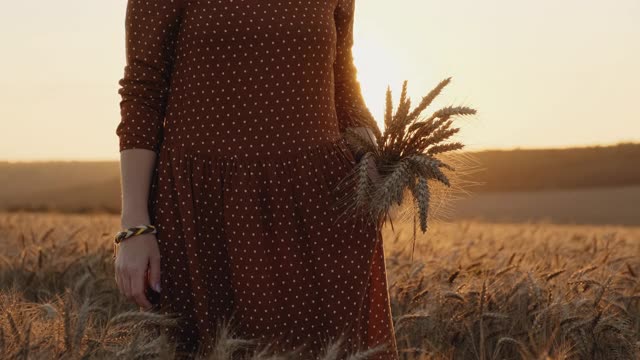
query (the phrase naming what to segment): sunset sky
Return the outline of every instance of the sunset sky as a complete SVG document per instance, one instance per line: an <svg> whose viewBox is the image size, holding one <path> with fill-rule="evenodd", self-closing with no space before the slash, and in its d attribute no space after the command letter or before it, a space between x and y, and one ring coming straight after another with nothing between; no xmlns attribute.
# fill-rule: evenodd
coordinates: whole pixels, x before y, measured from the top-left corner
<svg viewBox="0 0 640 360"><path fill-rule="evenodd" d="M403 80L409 80L409 95L415 103L442 79L451 76L453 81L430 110L447 105L462 105L477 108L477 116L460 119L461 133L455 139L464 142L469 150L579 146L640 140L640 20L640 0L599 1L557 0L518 1L494 0L425 1L421 0L357 0L354 55L365 98L372 112L382 122L385 88L391 86L396 104ZM115 129L119 119L118 80L122 77L124 65L124 15L126 0L27 1L8 2L0 14L0 37L3 48L0 62L3 72L0 94L0 160L60 160L119 159Z"/></svg>

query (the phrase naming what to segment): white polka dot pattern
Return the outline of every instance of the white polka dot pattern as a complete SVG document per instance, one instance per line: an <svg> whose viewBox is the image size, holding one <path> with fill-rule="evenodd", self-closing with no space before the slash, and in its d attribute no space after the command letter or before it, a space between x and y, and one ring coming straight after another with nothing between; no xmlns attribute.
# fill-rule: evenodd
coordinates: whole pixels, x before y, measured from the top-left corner
<svg viewBox="0 0 640 360"><path fill-rule="evenodd" d="M206 351L215 335L216 325L222 318L234 321L240 336L265 340L285 352L303 344L308 345L300 354L300 359L314 359L321 347L344 333L346 350L353 351L386 342L390 349L374 359L398 359L388 296L382 237L374 223L357 216L343 216L336 200L353 189L354 184L337 184L356 163L340 132L350 126L367 126L373 119L362 98L351 53L354 0L128 0L126 15L127 66L120 84L122 118L117 129L121 149L144 148L158 152L149 205L161 252L162 292L157 305L183 316L180 328L171 333L187 353L199 346Z"/></svg>

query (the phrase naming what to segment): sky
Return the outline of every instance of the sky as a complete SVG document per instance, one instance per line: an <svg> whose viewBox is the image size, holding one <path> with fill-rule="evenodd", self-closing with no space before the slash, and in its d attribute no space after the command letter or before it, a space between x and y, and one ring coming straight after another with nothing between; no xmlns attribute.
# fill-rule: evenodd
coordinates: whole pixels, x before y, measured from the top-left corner
<svg viewBox="0 0 640 360"><path fill-rule="evenodd" d="M382 126L385 92L390 86L396 105L403 81L408 79L408 94L414 105L444 78L451 77L452 81L424 115L447 105L468 106L478 110L477 115L455 119L454 124L461 129L453 140L463 142L468 150L559 147L601 145L640 141L640 40L640 0L597 1L593 0L468 0L446 1L406 0L357 0L353 52L363 93L369 108ZM3 70L0 92L0 160L19 161L64 160L117 160L119 156L115 129L119 121L118 80L122 77L125 59L124 36L124 13L127 0L68 0L64 1L25 0L10 2L0 14L0 40L3 46L0 64Z"/></svg>

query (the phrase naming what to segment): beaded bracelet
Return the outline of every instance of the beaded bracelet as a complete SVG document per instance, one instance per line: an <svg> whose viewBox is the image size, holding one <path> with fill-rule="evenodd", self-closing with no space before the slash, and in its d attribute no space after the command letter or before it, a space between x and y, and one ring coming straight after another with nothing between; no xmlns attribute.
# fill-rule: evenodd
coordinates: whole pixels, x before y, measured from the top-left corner
<svg viewBox="0 0 640 360"><path fill-rule="evenodd" d="M156 227L150 224L144 225L146 224L142 224L137 226L131 227L117 233L114 238L113 253L112 257L115 261L117 250L117 245L123 241L123 240L133 236L148 233L157 233Z"/></svg>
<svg viewBox="0 0 640 360"><path fill-rule="evenodd" d="M118 244L124 240L130 237L147 233L157 233L156 227L150 224L142 224L137 226L131 227L122 231L118 232L115 236L114 240L115 244Z"/></svg>

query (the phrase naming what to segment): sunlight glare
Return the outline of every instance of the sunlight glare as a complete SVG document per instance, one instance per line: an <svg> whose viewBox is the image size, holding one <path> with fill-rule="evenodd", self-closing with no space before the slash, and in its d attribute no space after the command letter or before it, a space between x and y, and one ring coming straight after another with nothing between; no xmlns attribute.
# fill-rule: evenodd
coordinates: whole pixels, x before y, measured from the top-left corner
<svg viewBox="0 0 640 360"><path fill-rule="evenodd" d="M375 117L382 130L385 102L385 95L387 87L390 86L395 100L400 93L403 74L400 70L402 68L400 60L396 57L394 52L383 47L381 43L373 40L362 39L357 42L353 48L354 61L358 69L357 76L360 83L363 96L370 110Z"/></svg>

